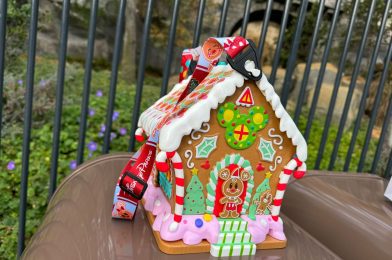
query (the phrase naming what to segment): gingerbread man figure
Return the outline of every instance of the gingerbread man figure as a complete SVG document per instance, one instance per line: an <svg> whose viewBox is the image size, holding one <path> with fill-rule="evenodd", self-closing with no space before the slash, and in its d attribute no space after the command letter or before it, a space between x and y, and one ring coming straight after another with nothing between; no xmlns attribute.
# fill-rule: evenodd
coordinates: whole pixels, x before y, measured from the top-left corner
<svg viewBox="0 0 392 260"><path fill-rule="evenodd" d="M272 208L271 204L273 200L273 197L270 191L268 190L264 192L263 192L260 197L259 200L255 201L255 203L257 206L256 214L268 214L266 213L272 209Z"/></svg>
<svg viewBox="0 0 392 260"><path fill-rule="evenodd" d="M250 174L246 171L240 172L241 167L237 167L231 174L228 169L224 169L219 172L219 177L224 181L222 185L222 192L224 196L218 201L224 205L222 212L219 213L220 217L225 218L235 218L239 217L238 208L243 202L240 197L244 190L244 181L250 180Z"/></svg>

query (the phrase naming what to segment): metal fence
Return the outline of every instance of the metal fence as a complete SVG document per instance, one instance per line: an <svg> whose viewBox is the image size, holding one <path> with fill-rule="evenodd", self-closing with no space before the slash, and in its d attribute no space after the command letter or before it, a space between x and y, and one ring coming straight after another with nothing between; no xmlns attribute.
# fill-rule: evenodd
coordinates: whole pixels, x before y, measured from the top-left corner
<svg viewBox="0 0 392 260"><path fill-rule="evenodd" d="M27 183L29 172L30 139L32 122L32 113L37 35L37 26L39 10L39 0L31 0L28 46L24 123L20 200L18 244L18 256L24 250L27 190ZM53 194L56 188L57 172L61 126L62 109L70 7L70 0L63 0L60 38L59 36L58 66L54 122L49 193ZM83 96L81 109L77 163L82 164L85 142L91 77L98 8L99 0L91 0L84 82ZM348 23L337 73L318 151L311 151L317 154L315 169L319 169L326 144L340 84L343 74L357 14L362 1L354 1ZM120 0L118 12L113 55L109 96L106 121L106 128L102 153L109 153L112 118L116 96L116 85L123 41L125 18L127 0ZM329 165L330 170L334 169L340 143L349 111L351 101L360 70L361 62L369 33L370 23L377 1L371 1L356 56L346 99ZM372 52L358 112L352 132L352 136L349 149L346 155L344 170L348 169L364 111L366 100L370 87L385 28L388 23L391 1L384 1L385 11L380 22ZM134 135L137 125L141 102L149 40L154 0L148 0L141 42L142 49L139 57L134 111L133 109L129 152L135 148ZM314 118L328 60L341 14L342 0L337 0L331 17L328 35L324 43L319 72L304 134L307 141L310 137L310 132ZM282 103L286 106L289 96L292 77L296 65L298 50L305 19L311 1L304 0L298 5L296 22L286 66L286 72L281 95ZM321 24L325 10L325 0L320 0L313 32L311 38L298 100L294 113L294 121L298 122L304 101L312 63L318 43ZM384 66L367 128L366 139L364 143L357 171L364 171L364 161L366 157L380 102L387 79L392 52L392 45L390 40L384 60ZM173 56L180 5L181 0L173 0L171 7L171 22L169 31L161 89L161 95L166 94ZM276 81L278 67L282 66L280 57L286 35L285 32L292 6L292 0L286 0L283 9L270 78L271 84ZM5 48L13 48L6 45L6 30L7 0L0 0L0 119L2 114L4 74L4 56ZM389 104L370 172L374 172L380 159L382 146L387 137L387 131L392 115L392 97L389 97ZM258 54L262 56L274 1L266 0L258 46ZM200 0L194 30L193 47L199 46L206 0ZM225 36L225 27L230 4L230 0L223 0L221 4L220 22L217 26L217 36ZM248 0L243 3L244 12L240 34L245 37L252 1ZM385 171L386 176L392 172L392 152Z"/></svg>

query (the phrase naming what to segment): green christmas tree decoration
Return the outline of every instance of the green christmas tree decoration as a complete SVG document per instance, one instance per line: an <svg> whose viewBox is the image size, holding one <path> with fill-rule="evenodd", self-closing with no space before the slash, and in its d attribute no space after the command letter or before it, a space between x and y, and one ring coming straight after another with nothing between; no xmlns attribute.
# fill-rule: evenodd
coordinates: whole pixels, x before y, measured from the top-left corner
<svg viewBox="0 0 392 260"><path fill-rule="evenodd" d="M192 171L192 177L186 189L186 195L184 199L184 214L189 215L204 214L205 212L205 197L203 191L203 186L200 180L197 175L198 169L194 168L190 171Z"/></svg>
<svg viewBox="0 0 392 260"><path fill-rule="evenodd" d="M252 220L256 220L256 212L257 208L256 204L252 203L252 204L249 208L249 212L248 217Z"/></svg>
<svg viewBox="0 0 392 260"><path fill-rule="evenodd" d="M263 193L271 190L269 183L269 180L272 174L269 172L267 172L264 180L257 188L255 194L253 198L252 204L249 209L249 213L248 216L253 220L255 220L255 217L259 203L261 203L260 198ZM266 208L263 213L265 215L271 214L268 208Z"/></svg>

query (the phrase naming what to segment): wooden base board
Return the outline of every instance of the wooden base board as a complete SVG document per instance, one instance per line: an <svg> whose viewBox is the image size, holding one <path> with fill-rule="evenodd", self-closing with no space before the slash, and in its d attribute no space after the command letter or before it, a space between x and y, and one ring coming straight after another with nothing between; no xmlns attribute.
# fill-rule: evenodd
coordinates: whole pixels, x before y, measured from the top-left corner
<svg viewBox="0 0 392 260"><path fill-rule="evenodd" d="M165 241L161 239L159 232L152 230L154 236L158 246L161 251L167 254L188 254L197 253L210 252L210 243L204 240L200 243L196 245L186 245L182 240L176 241ZM271 237L268 234L266 240L261 243L257 244L257 249L278 249L286 247L287 243L287 240L282 241ZM144 210L147 217L152 228L155 218L151 212Z"/></svg>

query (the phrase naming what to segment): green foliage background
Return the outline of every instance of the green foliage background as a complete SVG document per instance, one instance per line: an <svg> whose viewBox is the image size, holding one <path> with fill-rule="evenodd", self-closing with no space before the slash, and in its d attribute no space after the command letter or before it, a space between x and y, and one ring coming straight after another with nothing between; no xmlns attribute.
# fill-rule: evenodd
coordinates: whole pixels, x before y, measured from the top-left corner
<svg viewBox="0 0 392 260"><path fill-rule="evenodd" d="M23 99L26 85L17 83L24 78L24 72L17 75L7 74L5 86L5 109L3 127L0 151L0 181L0 240L0 260L3 255L7 259L15 258L16 250L17 221L19 206L19 200L23 128ZM33 123L30 147L31 151L28 185L28 200L27 209L26 240L28 241L40 222L47 206L53 124L55 80L57 65L54 59L38 57L36 67L36 76L33 112ZM64 104L62 118L58 175L58 184L65 177L71 173L70 164L76 157L84 70L79 64L67 64L67 74L65 82ZM85 152L86 160L92 159L101 154L103 139L100 133L102 124L105 123L110 71L104 70L102 71L94 71L91 86L90 103L89 107L95 111L94 116L89 116L85 143L94 142L98 145L98 149L90 154L86 145ZM117 90L115 111L119 113L119 117L113 123L112 133L116 136L111 143L111 151L127 151L135 91L135 86L127 84L120 80L117 86ZM155 79L147 79L143 90L142 111L150 106L160 96ZM15 162L16 168L12 170L7 170L7 164L11 161ZM127 128L127 135L121 135L121 128ZM102 97L95 95L99 89L104 93Z"/></svg>

